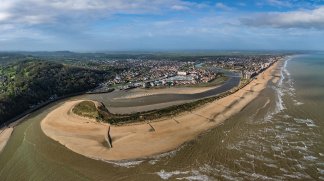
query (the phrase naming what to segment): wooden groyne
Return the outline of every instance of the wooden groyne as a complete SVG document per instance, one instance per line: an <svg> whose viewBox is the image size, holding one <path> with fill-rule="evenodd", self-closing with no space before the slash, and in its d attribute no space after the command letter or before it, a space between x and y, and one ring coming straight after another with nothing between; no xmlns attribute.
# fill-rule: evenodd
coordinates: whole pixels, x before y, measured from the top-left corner
<svg viewBox="0 0 324 181"><path fill-rule="evenodd" d="M105 140L109 148L112 148L112 140L110 134L110 125L108 128L107 134L105 136Z"/></svg>

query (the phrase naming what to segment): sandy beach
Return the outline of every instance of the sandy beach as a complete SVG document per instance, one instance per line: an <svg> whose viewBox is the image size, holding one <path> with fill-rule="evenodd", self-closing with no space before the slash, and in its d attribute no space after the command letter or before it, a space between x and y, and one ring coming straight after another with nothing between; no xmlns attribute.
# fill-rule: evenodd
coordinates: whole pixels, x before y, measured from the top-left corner
<svg viewBox="0 0 324 181"><path fill-rule="evenodd" d="M93 120L74 115L71 110L74 106L82 100L70 101L66 102L61 106L49 113L41 122L41 128L46 135L64 145L69 149L75 152L94 159L103 160L127 160L147 157L173 150L186 142L195 138L201 133L218 125L244 108L250 102L257 97L266 86L269 81L277 81L278 67L279 61L258 76L246 86L238 91L228 96L200 107L190 112L186 112L171 118L166 118L162 120L119 126L111 126L109 124L99 123ZM110 134L112 141L112 148L105 147L105 137L110 126Z"/></svg>

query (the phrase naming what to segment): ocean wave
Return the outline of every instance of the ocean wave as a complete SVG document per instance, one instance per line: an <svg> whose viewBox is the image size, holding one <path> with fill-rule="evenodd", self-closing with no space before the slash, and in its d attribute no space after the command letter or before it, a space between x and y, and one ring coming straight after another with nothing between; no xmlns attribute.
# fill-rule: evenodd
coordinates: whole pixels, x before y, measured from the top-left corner
<svg viewBox="0 0 324 181"><path fill-rule="evenodd" d="M177 152L186 146L186 144L183 144L183 145L179 147L175 150L174 150L167 152L157 155L150 157L148 158L152 159L148 161L149 164L154 165L163 158L167 157L171 157L175 156Z"/></svg>
<svg viewBox="0 0 324 181"><path fill-rule="evenodd" d="M317 168L317 169L320 174L324 174L324 169Z"/></svg>
<svg viewBox="0 0 324 181"><path fill-rule="evenodd" d="M136 166L142 163L143 162L145 161L143 160L139 160L137 161L105 161L105 162L116 165L117 166L129 168Z"/></svg>
<svg viewBox="0 0 324 181"><path fill-rule="evenodd" d="M295 99L293 100L294 104L294 105L299 106L305 104L302 102L300 102Z"/></svg>
<svg viewBox="0 0 324 181"><path fill-rule="evenodd" d="M284 102L283 103L283 98L282 98L284 95L283 91L278 87L272 86L271 88L275 91L276 97L275 107L274 110L271 110L266 113L264 117L264 121L269 122L273 119L274 115L278 114L279 113L285 109Z"/></svg>
<svg viewBox="0 0 324 181"><path fill-rule="evenodd" d="M205 164L203 166L199 167L199 172L202 173L207 173L216 175L221 177L227 180L243 180L239 174L237 172L233 171L229 168L223 165L217 165L214 167L209 166L211 165Z"/></svg>
<svg viewBox="0 0 324 181"><path fill-rule="evenodd" d="M277 99L276 106L276 110L275 114L280 112L285 109L285 108L282 97L284 96L283 90L282 92L280 89L276 89L277 93Z"/></svg>
<svg viewBox="0 0 324 181"><path fill-rule="evenodd" d="M182 180L197 181L203 181L212 180L206 175L202 174L198 171L194 170L193 172L192 170L192 175L189 176L176 178L178 180Z"/></svg>
<svg viewBox="0 0 324 181"><path fill-rule="evenodd" d="M267 163L264 163L264 165L265 165L272 168L278 168L278 166L274 164L270 163L271 164Z"/></svg>
<svg viewBox="0 0 324 181"><path fill-rule="evenodd" d="M295 121L300 124L305 124L309 127L317 127L317 126L314 122L314 121L310 119L306 119L294 118Z"/></svg>
<svg viewBox="0 0 324 181"><path fill-rule="evenodd" d="M273 178L260 174L254 173L250 173L243 171L241 171L237 172L241 175L244 175L245 180L281 180L283 179L282 177L275 179L277 178ZM275 175L274 177L276 177Z"/></svg>
<svg viewBox="0 0 324 181"><path fill-rule="evenodd" d="M281 112L286 109L285 105L284 104L283 97L287 94L292 97L296 96L295 95L295 92L294 83L287 68L288 64L288 61L291 60L292 57L288 57L285 61L283 66L281 67L280 74L281 76L277 84L278 85L272 86L270 87L275 91L276 97L275 109L272 111L266 114L266 115L264 118L265 121L270 121L273 117L275 115Z"/></svg>
<svg viewBox="0 0 324 181"><path fill-rule="evenodd" d="M208 175L203 174L196 170L188 171L177 171L179 170L168 172L164 170L162 170L158 172L155 173L160 176L161 179L166 180L170 179L172 177L183 175L183 176L175 178L175 179L180 180L198 181L206 181L211 179L207 176Z"/></svg>
<svg viewBox="0 0 324 181"><path fill-rule="evenodd" d="M292 58L293 57L289 57L284 63L284 64L281 69L281 77L277 87L275 87L276 92L277 94L277 98L276 109L275 113L281 112L282 110L286 109L283 102L283 96L287 95L290 96L290 97L294 103L294 105L298 106L304 104L304 103L297 100L296 97L296 90L294 85L295 83L290 73L287 68L288 67L288 63Z"/></svg>
<svg viewBox="0 0 324 181"><path fill-rule="evenodd" d="M319 158L309 155L311 156L304 156L304 159L308 161L313 161L318 159Z"/></svg>
<svg viewBox="0 0 324 181"><path fill-rule="evenodd" d="M287 114L282 116L282 117L286 119L291 118L291 116Z"/></svg>
<svg viewBox="0 0 324 181"><path fill-rule="evenodd" d="M161 179L166 180L172 177L173 176L183 174L187 174L190 172L188 171L182 171L184 172L178 171L174 171L168 172L164 170L161 170L158 172L155 173L161 177L159 178L163 178Z"/></svg>
<svg viewBox="0 0 324 181"><path fill-rule="evenodd" d="M287 68L288 66L288 61L292 59L290 58L289 58L285 61L284 65L281 70L281 77L280 81L278 85L279 92L278 92L280 97L279 98L279 103L281 104L282 99L280 98L285 95L289 95L291 98L294 104L294 105L299 106L304 104L304 103L297 100L296 97L296 90L294 85L295 83L290 73ZM280 111L283 110L281 106L282 105L279 105L279 109Z"/></svg>

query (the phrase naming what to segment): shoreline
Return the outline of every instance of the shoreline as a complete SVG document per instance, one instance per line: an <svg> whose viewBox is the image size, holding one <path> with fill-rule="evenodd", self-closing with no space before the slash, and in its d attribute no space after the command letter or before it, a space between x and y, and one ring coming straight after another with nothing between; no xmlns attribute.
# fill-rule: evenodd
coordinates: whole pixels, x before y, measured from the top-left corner
<svg viewBox="0 0 324 181"><path fill-rule="evenodd" d="M0 153L2 152L6 145L9 140L10 137L13 131L13 128L11 127L4 127L0 129Z"/></svg>
<svg viewBox="0 0 324 181"><path fill-rule="evenodd" d="M192 140L205 131L215 127L227 119L240 111L260 94L260 92L266 88L267 84L271 81L275 82L278 65L283 61L278 61L259 75L243 88L234 93L223 98L204 105L192 111L177 115L171 118L166 118L159 121L153 121L120 126L114 126L104 123L99 123L92 120L74 115L70 112L74 105L83 100L73 101L68 101L48 114L41 122L41 129L47 136L57 141L72 151L93 159L109 161L131 160L149 157L174 150L188 141ZM104 147L105 137L110 126L110 135L112 140L112 148Z"/></svg>
<svg viewBox="0 0 324 181"><path fill-rule="evenodd" d="M15 121L10 123L8 126L3 126L5 127L0 128L0 155L1 153L5 147L9 140L12 133L13 133L14 129L15 125L16 126L25 119L28 115L28 114Z"/></svg>

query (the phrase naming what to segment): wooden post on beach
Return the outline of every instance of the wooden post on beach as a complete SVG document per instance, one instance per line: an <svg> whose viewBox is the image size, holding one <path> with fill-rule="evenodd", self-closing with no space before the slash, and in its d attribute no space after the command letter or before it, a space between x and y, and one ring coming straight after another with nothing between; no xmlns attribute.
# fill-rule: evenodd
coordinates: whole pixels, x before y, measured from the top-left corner
<svg viewBox="0 0 324 181"><path fill-rule="evenodd" d="M109 148L112 148L112 140L110 134L110 125L108 128L107 134L105 135L105 139L107 143Z"/></svg>

